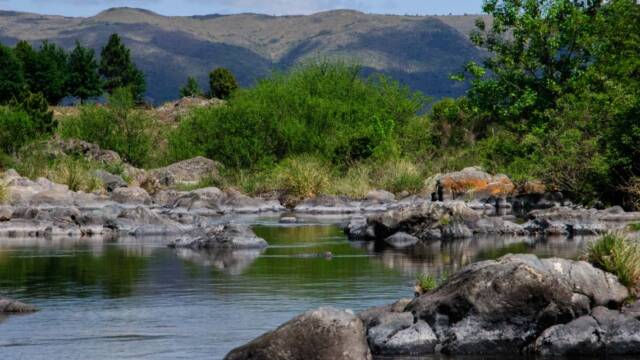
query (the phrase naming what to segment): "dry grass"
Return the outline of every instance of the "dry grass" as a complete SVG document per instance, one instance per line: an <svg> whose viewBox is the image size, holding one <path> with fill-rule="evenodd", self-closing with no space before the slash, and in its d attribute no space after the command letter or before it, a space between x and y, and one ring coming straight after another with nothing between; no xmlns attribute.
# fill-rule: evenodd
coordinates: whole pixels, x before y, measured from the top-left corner
<svg viewBox="0 0 640 360"><path fill-rule="evenodd" d="M9 199L9 192L6 185L1 181L0 182L0 204L5 204Z"/></svg>

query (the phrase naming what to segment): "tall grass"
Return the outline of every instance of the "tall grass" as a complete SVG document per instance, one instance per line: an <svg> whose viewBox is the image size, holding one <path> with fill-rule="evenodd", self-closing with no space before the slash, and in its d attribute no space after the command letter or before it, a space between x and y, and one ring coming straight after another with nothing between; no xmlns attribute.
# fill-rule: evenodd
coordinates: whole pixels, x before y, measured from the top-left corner
<svg viewBox="0 0 640 360"><path fill-rule="evenodd" d="M0 182L0 204L5 204L9 199L9 192L6 185L1 181Z"/></svg>
<svg viewBox="0 0 640 360"><path fill-rule="evenodd" d="M636 241L629 238L621 232L617 232L604 235L591 245L588 251L587 256L588 260L597 267L616 275L621 283L630 288L637 289L640 284L640 244Z"/></svg>

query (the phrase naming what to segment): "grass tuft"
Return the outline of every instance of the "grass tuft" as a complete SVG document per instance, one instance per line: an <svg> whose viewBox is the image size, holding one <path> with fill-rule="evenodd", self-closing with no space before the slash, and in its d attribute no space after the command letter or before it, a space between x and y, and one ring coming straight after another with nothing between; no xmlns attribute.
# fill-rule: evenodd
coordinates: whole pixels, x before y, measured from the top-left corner
<svg viewBox="0 0 640 360"><path fill-rule="evenodd" d="M637 289L640 284L640 244L619 232L604 235L590 246L587 256L588 260L595 266L613 274L617 276L620 282L631 289Z"/></svg>
<svg viewBox="0 0 640 360"><path fill-rule="evenodd" d="M422 273L417 276L416 284L414 289L417 296L427 293L435 289L447 281L447 275L445 274L439 277L435 277L431 275Z"/></svg>
<svg viewBox="0 0 640 360"><path fill-rule="evenodd" d="M0 182L0 204L5 204L9 199L9 192L6 185L1 181Z"/></svg>

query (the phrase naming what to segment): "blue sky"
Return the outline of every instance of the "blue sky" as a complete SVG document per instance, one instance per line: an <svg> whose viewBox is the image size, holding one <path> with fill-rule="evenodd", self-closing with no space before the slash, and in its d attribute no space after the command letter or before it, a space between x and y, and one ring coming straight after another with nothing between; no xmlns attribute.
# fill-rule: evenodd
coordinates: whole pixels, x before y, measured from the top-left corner
<svg viewBox="0 0 640 360"><path fill-rule="evenodd" d="M482 0L0 0L0 9L71 16L91 16L107 8L124 6L144 8L166 15L197 15L217 13L227 13L252 12L279 15L286 14L304 14L333 9L357 9L365 12L403 14L449 14L480 13Z"/></svg>

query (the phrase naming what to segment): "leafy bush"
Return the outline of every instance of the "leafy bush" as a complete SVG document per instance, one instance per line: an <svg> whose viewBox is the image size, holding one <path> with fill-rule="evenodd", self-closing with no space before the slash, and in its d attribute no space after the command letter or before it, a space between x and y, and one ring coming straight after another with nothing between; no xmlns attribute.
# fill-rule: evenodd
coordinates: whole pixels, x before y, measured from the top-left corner
<svg viewBox="0 0 640 360"><path fill-rule="evenodd" d="M12 154L16 152L24 145L31 140L32 140L35 134L34 124L28 114L23 111L17 110L7 107L0 107L0 151L8 154Z"/></svg>
<svg viewBox="0 0 640 360"><path fill-rule="evenodd" d="M189 76L185 85L181 88L180 89L180 96L183 97L189 97L202 96L203 92L200 87L197 81L194 77L190 76Z"/></svg>
<svg viewBox="0 0 640 360"><path fill-rule="evenodd" d="M143 166L147 164L154 146L151 133L156 127L153 122L143 111L134 109L134 98L128 89L117 89L109 99L109 106L89 105L82 107L78 116L70 118L63 122L60 127L60 132L63 137L79 139L98 144L103 148L118 152L125 161L137 166Z"/></svg>
<svg viewBox="0 0 640 360"><path fill-rule="evenodd" d="M444 274L439 277L435 277L431 275L422 273L417 276L415 292L418 296L431 291L435 289L447 281L447 274Z"/></svg>
<svg viewBox="0 0 640 360"><path fill-rule="evenodd" d="M180 160L201 155L217 160L232 168L251 168L278 161L291 156L306 154L312 154L343 165L377 155L382 157L395 155L394 145L400 128L406 124L424 105L423 97L396 83L383 78L362 79L359 75L359 68L345 64L320 62L304 65L286 74L275 74L259 83L253 88L238 91L228 102L226 106L194 110L169 137L169 153L171 160Z"/></svg>
<svg viewBox="0 0 640 360"><path fill-rule="evenodd" d="M640 246L636 241L632 240L621 233L610 233L603 236L591 245L588 251L587 257L590 262L603 270L616 275L621 283L630 288L635 289L640 285Z"/></svg>

